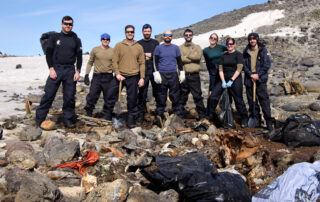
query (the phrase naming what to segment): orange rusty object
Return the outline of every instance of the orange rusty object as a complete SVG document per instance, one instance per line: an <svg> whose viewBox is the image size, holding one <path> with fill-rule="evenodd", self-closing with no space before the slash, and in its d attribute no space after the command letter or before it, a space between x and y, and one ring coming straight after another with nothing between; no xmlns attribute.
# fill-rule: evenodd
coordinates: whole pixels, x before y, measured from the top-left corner
<svg viewBox="0 0 320 202"><path fill-rule="evenodd" d="M86 171L88 167L94 165L99 159L98 153L95 151L89 151L85 157L84 157L82 161L72 162L67 163L58 165L54 167L53 168L53 169L60 168L70 167L71 168L78 169L80 174L83 175Z"/></svg>

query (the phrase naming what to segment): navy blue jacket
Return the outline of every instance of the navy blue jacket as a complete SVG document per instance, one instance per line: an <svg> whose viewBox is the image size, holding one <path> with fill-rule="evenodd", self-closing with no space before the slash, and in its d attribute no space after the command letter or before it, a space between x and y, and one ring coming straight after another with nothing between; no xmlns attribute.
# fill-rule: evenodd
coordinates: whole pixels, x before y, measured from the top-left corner
<svg viewBox="0 0 320 202"><path fill-rule="evenodd" d="M269 54L265 46L265 45L258 43L258 49L259 47L258 53L256 67L256 72L259 76L259 80L256 82L262 83L266 83L268 80L268 72L270 68L271 64L271 62ZM252 86L251 73L252 75L251 66L251 57L249 53L249 44L244 50L243 52L244 66L243 68L245 73L245 77L244 82L245 86Z"/></svg>

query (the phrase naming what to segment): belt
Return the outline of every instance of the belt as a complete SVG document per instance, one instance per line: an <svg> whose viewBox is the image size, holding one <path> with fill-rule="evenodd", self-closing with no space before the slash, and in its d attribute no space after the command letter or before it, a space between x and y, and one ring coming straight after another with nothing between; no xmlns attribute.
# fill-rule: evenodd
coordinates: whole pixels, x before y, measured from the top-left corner
<svg viewBox="0 0 320 202"><path fill-rule="evenodd" d="M199 72L185 72L185 75L189 75L187 76L199 74Z"/></svg>
<svg viewBox="0 0 320 202"><path fill-rule="evenodd" d="M102 75L112 75L112 73L94 73L93 75L95 76Z"/></svg>

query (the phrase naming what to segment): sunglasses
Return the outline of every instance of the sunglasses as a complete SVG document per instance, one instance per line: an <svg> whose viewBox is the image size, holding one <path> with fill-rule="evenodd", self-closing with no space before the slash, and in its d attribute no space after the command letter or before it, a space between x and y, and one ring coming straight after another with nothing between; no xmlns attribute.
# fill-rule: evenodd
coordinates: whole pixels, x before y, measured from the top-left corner
<svg viewBox="0 0 320 202"><path fill-rule="evenodd" d="M64 22L63 24L66 26L73 26L73 23L68 23Z"/></svg>
<svg viewBox="0 0 320 202"><path fill-rule="evenodd" d="M214 37L212 37L210 36L209 39L216 40L218 39Z"/></svg>
<svg viewBox="0 0 320 202"><path fill-rule="evenodd" d="M100 40L105 40L110 41L110 39L108 38L103 38Z"/></svg>
<svg viewBox="0 0 320 202"><path fill-rule="evenodd" d="M136 32L132 31L126 31L127 34L130 33L132 34Z"/></svg>
<svg viewBox="0 0 320 202"><path fill-rule="evenodd" d="M227 43L227 46L231 46L235 44L233 43Z"/></svg>
<svg viewBox="0 0 320 202"><path fill-rule="evenodd" d="M174 35L170 34L163 34L164 37L172 37Z"/></svg>
<svg viewBox="0 0 320 202"><path fill-rule="evenodd" d="M188 37L192 37L194 35L192 34L186 34L183 36Z"/></svg>
<svg viewBox="0 0 320 202"><path fill-rule="evenodd" d="M151 28L151 25L147 24L143 25L143 28Z"/></svg>

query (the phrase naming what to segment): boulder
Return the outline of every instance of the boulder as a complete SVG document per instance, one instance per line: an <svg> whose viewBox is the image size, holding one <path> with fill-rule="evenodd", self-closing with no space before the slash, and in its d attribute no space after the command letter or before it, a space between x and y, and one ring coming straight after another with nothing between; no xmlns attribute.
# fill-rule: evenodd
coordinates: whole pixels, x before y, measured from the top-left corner
<svg viewBox="0 0 320 202"><path fill-rule="evenodd" d="M313 111L320 111L320 104L316 102L312 103L309 105L309 108Z"/></svg>
<svg viewBox="0 0 320 202"><path fill-rule="evenodd" d="M6 187L8 193L14 193L14 194L18 192L20 188L21 182L25 175L26 175L26 171L24 171L18 168L14 168L10 170L9 170L5 173Z"/></svg>
<svg viewBox="0 0 320 202"><path fill-rule="evenodd" d="M20 132L19 139L22 141L32 141L37 140L41 137L42 133L42 130L40 128L32 126L28 126L26 127Z"/></svg>
<svg viewBox="0 0 320 202"><path fill-rule="evenodd" d="M5 154L5 157L9 157L10 156L12 152L16 151L20 151L26 154L33 154L34 152L34 150L32 146L27 142L22 142L18 141L20 142L15 142L8 144L7 148L8 148Z"/></svg>
<svg viewBox="0 0 320 202"><path fill-rule="evenodd" d="M313 67L314 66L314 62L312 58L302 58L301 63L301 65L308 67Z"/></svg>
<svg viewBox="0 0 320 202"><path fill-rule="evenodd" d="M70 161L75 157L79 156L80 154L80 147L79 142L75 140L73 141L67 141L69 140L59 138L55 136L51 136L46 142L44 148L43 153L46 159L46 162L48 166L55 166L64 162L66 162Z"/></svg>
<svg viewBox="0 0 320 202"><path fill-rule="evenodd" d="M303 84L305 88L308 92L311 92L320 93L320 88L319 81L309 80L311 81L307 81L304 83Z"/></svg>
<svg viewBox="0 0 320 202"><path fill-rule="evenodd" d="M21 64L17 64L16 67L16 69L21 69L22 67L22 65Z"/></svg>
<svg viewBox="0 0 320 202"><path fill-rule="evenodd" d="M127 199L126 202L136 202L140 201L157 202L160 200L160 197L154 192L150 190L140 186L134 186Z"/></svg>
<svg viewBox="0 0 320 202"><path fill-rule="evenodd" d="M116 202L125 201L125 198L126 200L128 194L129 186L128 182L122 179L118 179L110 183L104 183L95 188L94 190L89 193L85 201L86 202L91 202L93 201L98 202L111 201Z"/></svg>
<svg viewBox="0 0 320 202"><path fill-rule="evenodd" d="M72 186L74 187L59 187L59 189L63 195L66 201L83 201L85 197L85 191L84 187L76 186Z"/></svg>
<svg viewBox="0 0 320 202"><path fill-rule="evenodd" d="M37 166L37 161L33 158L31 154L25 153L23 151L19 150L14 150L8 157L10 165L11 164L15 166L16 167L24 169L31 169Z"/></svg>
<svg viewBox="0 0 320 202"><path fill-rule="evenodd" d="M164 127L165 127L169 126L175 130L176 129L180 128L184 128L185 126L184 121L178 116L174 114L173 114L171 115L170 115L168 119L165 122Z"/></svg>
<svg viewBox="0 0 320 202"><path fill-rule="evenodd" d="M290 103L284 104L281 108L286 111L291 112L297 112L303 109L303 105L302 107L301 103L295 102L294 103Z"/></svg>
<svg viewBox="0 0 320 202"><path fill-rule="evenodd" d="M159 196L160 200L160 202L178 202L179 200L179 195L175 190L171 189L169 189L169 190L161 192L160 192Z"/></svg>
<svg viewBox="0 0 320 202"><path fill-rule="evenodd" d="M26 175L25 175L22 180L20 188L15 198L15 202L23 202L28 201L32 202L43 201L53 201L60 202L64 201L64 198L58 187L53 184L50 179L43 175L35 173L31 173Z"/></svg>

